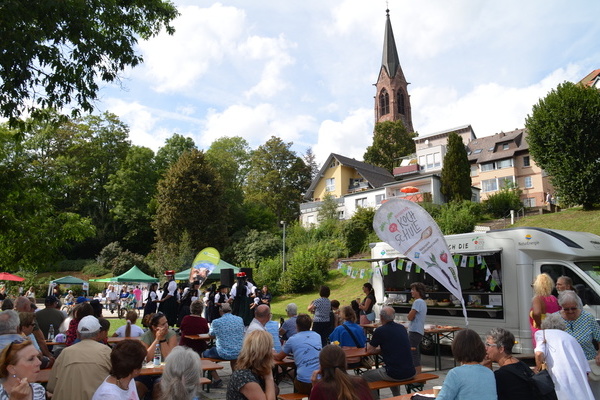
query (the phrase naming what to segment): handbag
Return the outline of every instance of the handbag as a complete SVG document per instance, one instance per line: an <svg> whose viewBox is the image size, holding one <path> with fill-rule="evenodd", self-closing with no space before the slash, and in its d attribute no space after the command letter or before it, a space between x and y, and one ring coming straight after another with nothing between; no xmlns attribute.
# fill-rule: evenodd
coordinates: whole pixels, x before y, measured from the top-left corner
<svg viewBox="0 0 600 400"><path fill-rule="evenodd" d="M546 362L546 354L544 354L544 361L540 366L540 371L532 376L530 378L533 383L535 391L537 391L538 399L543 400L557 400L557 396L555 392L555 386L551 376L550 375ZM543 330L543 343L546 343L545 334L545 330Z"/></svg>

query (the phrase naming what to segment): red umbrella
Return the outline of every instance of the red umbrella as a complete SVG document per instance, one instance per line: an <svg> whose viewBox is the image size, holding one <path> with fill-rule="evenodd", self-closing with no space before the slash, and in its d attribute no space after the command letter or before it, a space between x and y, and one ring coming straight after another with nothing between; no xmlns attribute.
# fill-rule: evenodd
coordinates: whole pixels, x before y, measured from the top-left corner
<svg viewBox="0 0 600 400"><path fill-rule="evenodd" d="M23 281L26 279L6 272L1 272L0 275L0 281Z"/></svg>
<svg viewBox="0 0 600 400"><path fill-rule="evenodd" d="M401 192L406 193L412 193L419 192L419 188L412 186L408 186L400 189Z"/></svg>

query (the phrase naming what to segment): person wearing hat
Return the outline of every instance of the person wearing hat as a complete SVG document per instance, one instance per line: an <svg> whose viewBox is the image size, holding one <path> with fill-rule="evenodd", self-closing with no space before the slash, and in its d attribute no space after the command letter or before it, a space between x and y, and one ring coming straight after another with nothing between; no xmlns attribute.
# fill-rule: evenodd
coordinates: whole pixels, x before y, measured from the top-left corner
<svg viewBox="0 0 600 400"><path fill-rule="evenodd" d="M167 270L164 275L167 277L167 280L163 286L163 293L162 298L158 301L159 305L158 310L164 314L167 318L169 326L174 326L177 322L177 312L178 306L176 293L177 291L177 284L175 281L175 270Z"/></svg>
<svg viewBox="0 0 600 400"><path fill-rule="evenodd" d="M231 298L228 300L232 305L233 314L242 318L245 326L249 326L253 318L253 314L250 306L253 300L250 296L254 296L255 288L252 283L247 281L246 274L245 272L239 272L237 275L237 281L233 286L231 290Z"/></svg>
<svg viewBox="0 0 600 400"><path fill-rule="evenodd" d="M66 305L73 305L75 300L72 290L68 290L68 292L66 296L65 297L64 301Z"/></svg>
<svg viewBox="0 0 600 400"><path fill-rule="evenodd" d="M200 281L195 281L190 283L189 287L186 287L181 297L179 309L177 325L180 326L182 321L185 316L190 315L190 307L192 302L200 298L200 291L199 293Z"/></svg>
<svg viewBox="0 0 600 400"><path fill-rule="evenodd" d="M220 317L220 309L223 304L228 303L230 297L229 294L229 286L222 284L218 287L218 291L214 297L214 303L213 307L211 311L211 321Z"/></svg>
<svg viewBox="0 0 600 400"><path fill-rule="evenodd" d="M80 320L77 328L78 336L81 341L63 350L51 371L47 386L47 390L52 393L54 399L91 399L97 388L101 385L105 378L110 373L111 365L110 356L111 348L98 342L101 329L101 325L96 317L89 315Z"/></svg>

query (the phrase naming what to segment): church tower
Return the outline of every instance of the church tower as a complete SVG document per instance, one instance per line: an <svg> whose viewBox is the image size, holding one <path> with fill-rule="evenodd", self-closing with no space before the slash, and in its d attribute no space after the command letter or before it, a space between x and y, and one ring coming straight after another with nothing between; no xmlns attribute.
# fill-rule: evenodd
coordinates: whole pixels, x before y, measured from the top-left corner
<svg viewBox="0 0 600 400"><path fill-rule="evenodd" d="M382 63L376 86L377 92L375 99L375 121L377 122L402 120L405 126L409 132L414 132L412 121L410 100L407 89L408 85L401 68L392 28L388 9L386 12L386 21L383 50Z"/></svg>

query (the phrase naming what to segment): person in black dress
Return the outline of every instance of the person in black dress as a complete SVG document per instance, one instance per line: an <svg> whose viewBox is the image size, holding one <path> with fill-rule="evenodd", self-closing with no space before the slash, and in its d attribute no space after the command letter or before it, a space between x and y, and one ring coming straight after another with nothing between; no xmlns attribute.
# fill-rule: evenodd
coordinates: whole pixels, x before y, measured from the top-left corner
<svg viewBox="0 0 600 400"><path fill-rule="evenodd" d="M178 305L177 300L177 284L174 279L175 277L175 270L169 270L164 273L167 279L163 287L163 293L162 298L158 301L159 305L159 311L163 313L166 317L168 321L168 326L173 326L176 324L177 320Z"/></svg>

